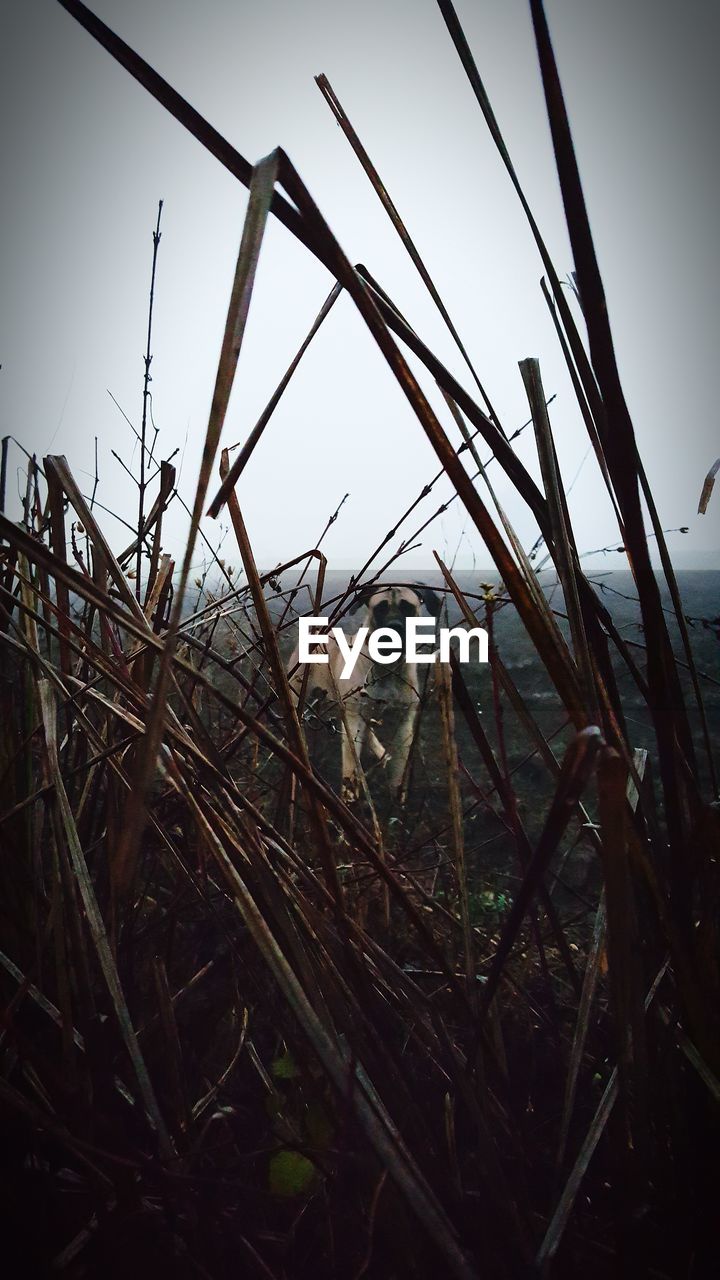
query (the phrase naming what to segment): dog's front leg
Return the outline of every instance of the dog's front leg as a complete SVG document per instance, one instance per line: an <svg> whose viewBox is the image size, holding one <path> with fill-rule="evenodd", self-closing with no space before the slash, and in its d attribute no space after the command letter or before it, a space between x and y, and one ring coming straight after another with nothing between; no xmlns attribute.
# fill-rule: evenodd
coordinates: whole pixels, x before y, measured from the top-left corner
<svg viewBox="0 0 720 1280"><path fill-rule="evenodd" d="M407 786L407 779L406 775L409 757L414 738L417 709L413 703L406 707L391 748L391 752L388 770L388 779L391 789L396 792L402 790L401 798L404 802Z"/></svg>
<svg viewBox="0 0 720 1280"><path fill-rule="evenodd" d="M385 761L388 756L386 749L380 741L372 727L368 724L365 740L366 745L372 753L378 763Z"/></svg>
<svg viewBox="0 0 720 1280"><path fill-rule="evenodd" d="M360 793L359 763L366 726L360 714L346 706L342 727L342 797L347 800L356 799Z"/></svg>

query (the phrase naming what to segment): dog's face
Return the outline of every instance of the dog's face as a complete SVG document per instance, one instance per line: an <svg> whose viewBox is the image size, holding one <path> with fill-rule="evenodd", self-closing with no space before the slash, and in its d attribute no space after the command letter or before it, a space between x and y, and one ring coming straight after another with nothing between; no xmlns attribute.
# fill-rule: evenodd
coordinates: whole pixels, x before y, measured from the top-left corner
<svg viewBox="0 0 720 1280"><path fill-rule="evenodd" d="M372 629L387 627L394 629L404 636L407 620L420 615L422 604L420 597L414 589L405 587L391 587L383 589L379 589L370 596L367 602L368 615L366 624Z"/></svg>
<svg viewBox="0 0 720 1280"><path fill-rule="evenodd" d="M364 605L367 609L365 624L372 630L380 628L391 628L400 633L404 640L408 618L420 616L424 604L430 614L437 616L440 609L440 602L433 592L426 588L415 588L407 586L393 586L385 588L381 587L361 593L354 602L350 612L354 612Z"/></svg>

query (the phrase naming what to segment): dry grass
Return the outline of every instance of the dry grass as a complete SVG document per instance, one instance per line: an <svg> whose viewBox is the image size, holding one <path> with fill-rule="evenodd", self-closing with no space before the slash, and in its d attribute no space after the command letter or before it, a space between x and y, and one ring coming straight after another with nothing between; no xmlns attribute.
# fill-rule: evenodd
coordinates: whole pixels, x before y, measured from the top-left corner
<svg viewBox="0 0 720 1280"><path fill-rule="evenodd" d="M6 1248L22 1252L22 1274L313 1277L592 1275L704 1276L712 1256L720 1083L717 808L711 741L685 615L620 386L601 284L542 6L532 2L543 81L588 336L587 350L524 197L451 4L439 5L544 257L550 305L603 482L611 494L644 622L644 648L630 648L581 565L537 361L522 364L541 468L542 491L523 467L472 369L482 408L423 344L364 268L350 265L286 155L279 149L253 168L80 3L62 2L250 191L188 543L175 563L159 553L163 514L175 496L172 462L158 463L143 428L138 535L116 556L62 457L30 462L23 521L0 517L2 616L0 975L3 1005L0 1071ZM501 583L474 596L439 562L447 602L491 633L492 716L480 717L466 671L455 662L438 683L434 804L412 791L407 810L393 810L371 777L362 803L346 806L308 746L317 715L291 699L283 664L287 629L323 595L325 560L318 546L294 558L295 572L258 573L235 487L300 358L342 289L351 296L437 455L448 478L493 558ZM269 214L277 215L338 281L310 334L234 465L223 454L213 512L228 504L244 574L188 607L189 570L215 473L221 432L251 301L255 268ZM498 643L498 617L514 609L562 711L562 753L514 682ZM536 516L564 594L561 621L496 496L483 444ZM466 354L407 230L325 77L320 84L459 345ZM404 358L399 338L439 384L464 438L456 450ZM683 651L678 658L650 559L640 500L644 498L658 543ZM636 750L618 687L633 684L653 726L652 751ZM387 538L329 606L335 622L356 586L389 570ZM581 845L593 856L586 884L562 892L563 870ZM507 893L487 879L484 841L502 841ZM529 812L509 737L536 766ZM417 502L397 519L392 536L411 518Z"/></svg>

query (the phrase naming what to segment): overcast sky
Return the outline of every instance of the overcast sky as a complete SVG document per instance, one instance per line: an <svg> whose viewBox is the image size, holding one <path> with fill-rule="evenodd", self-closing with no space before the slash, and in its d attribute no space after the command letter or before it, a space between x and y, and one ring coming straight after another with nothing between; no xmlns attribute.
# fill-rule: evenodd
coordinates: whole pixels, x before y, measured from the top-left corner
<svg viewBox="0 0 720 1280"><path fill-rule="evenodd" d="M133 465L133 435L107 391L139 426L151 243L159 197L164 200L153 348L153 411L162 455L181 450L180 491L192 503L247 192L52 0L3 1L0 50L2 281L0 325L0 426L38 454L64 453L87 493L91 490L95 434L99 437L100 500L133 523L136 494L111 449ZM329 77L417 244L508 432L528 417L518 360L539 357L566 481L578 475L570 500L580 549L619 541L579 417L539 286L539 256L434 0L96 0L93 7L253 163L279 144L287 151L350 258L367 264L425 340L470 389L469 374L313 79L321 71ZM690 526L669 540L679 566L713 566L720 539L718 495L704 518L695 515L703 477L720 450L716 387L720 332L718 226L719 8L706 0L548 0L547 10L582 173L626 395L665 527ZM350 496L324 545L333 568L358 566L438 467L423 433L348 298L342 298L305 358L237 488L258 561L268 567L312 546L345 491ZM457 0L457 9L523 185L561 276L573 267L564 225L526 0ZM231 445L247 436L333 284L328 272L274 219L266 236L223 442ZM434 548L464 567L489 565L488 555L457 503L429 529L407 565L430 566ZM495 469L499 490L526 546L536 538L536 523ZM164 547L179 555L185 527L180 511L167 524ZM458 431L423 373L421 381L454 441ZM526 465L538 476L531 430L516 445ZM416 524L450 493L445 481L419 511ZM10 489L23 486L21 455L13 452ZM104 516L111 542L119 550L128 533ZM215 543L228 522L204 524ZM238 559L228 533L226 555Z"/></svg>

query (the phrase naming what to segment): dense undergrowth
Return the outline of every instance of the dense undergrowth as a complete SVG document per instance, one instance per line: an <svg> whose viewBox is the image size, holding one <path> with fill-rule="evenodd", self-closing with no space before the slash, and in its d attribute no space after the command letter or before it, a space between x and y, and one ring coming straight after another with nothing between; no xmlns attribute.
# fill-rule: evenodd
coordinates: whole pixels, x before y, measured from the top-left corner
<svg viewBox="0 0 720 1280"><path fill-rule="evenodd" d="M365 269L350 266L289 160L279 150L253 168L79 3L67 7L251 191L188 542L177 562L161 551L163 516L176 491L171 461L158 462L142 420L139 530L127 548L114 551L63 458L30 459L22 521L1 517L0 858L0 1089L3 1250L20 1276L336 1277L705 1276L713 1263L719 1103L718 816L712 733L683 605L619 383L602 289L541 4L531 4L587 339L583 339L527 206L548 281L547 297L628 559L642 632L632 643L616 624L614 602L582 570L537 361L522 362L543 487L533 482L479 389L477 401L438 363ZM242 519L240 477L288 379L281 385L236 462L220 455L221 486L210 509L228 505L243 571L191 599L190 570L214 472L265 224L271 211L330 269L337 282L315 329L342 288L352 297L495 562L493 583L461 582L439 561L435 584L456 616L489 626L493 644L483 712L471 673L457 665L426 692L406 806L390 796L377 769L354 806L339 798L336 732L308 705L295 706L284 669L296 614L324 600L339 619L359 584L392 575L390 546L377 548L356 578L328 591L322 550L312 547L269 575L259 575ZM498 467L535 514L561 593L550 597L491 488ZM503 619L512 618L550 695L541 712L503 650ZM442 388L463 442L454 446L404 361L404 343ZM521 191L451 4L440 7L512 180ZM663 561L663 592L649 558L643 502ZM326 80L321 86L357 152L361 145ZM415 503L393 527L407 534Z"/></svg>

